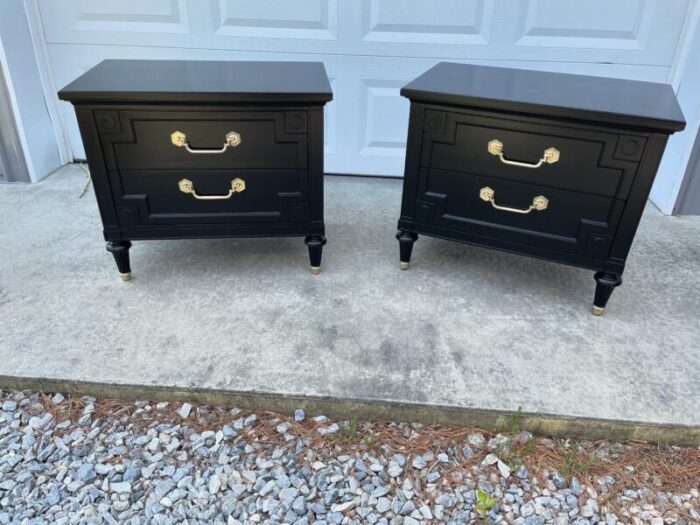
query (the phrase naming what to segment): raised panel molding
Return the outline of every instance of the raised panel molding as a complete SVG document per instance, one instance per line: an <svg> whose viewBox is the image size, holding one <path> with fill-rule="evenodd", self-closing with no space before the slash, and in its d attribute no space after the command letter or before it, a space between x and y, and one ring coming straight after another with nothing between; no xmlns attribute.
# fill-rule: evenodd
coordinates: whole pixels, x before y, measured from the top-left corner
<svg viewBox="0 0 700 525"><path fill-rule="evenodd" d="M150 0L146 2L139 0L82 0L78 2L74 2L72 6L75 11L73 29L79 31L117 31L171 33L189 33L189 25L186 0Z"/></svg>
<svg viewBox="0 0 700 525"><path fill-rule="evenodd" d="M359 129L360 133L359 142L361 155L377 155L403 157L405 152L408 124L409 102L404 98L400 96L400 88L406 84L407 80L383 79L363 79L361 82L360 117ZM390 121L394 125L387 125Z"/></svg>
<svg viewBox="0 0 700 525"><path fill-rule="evenodd" d="M338 88L337 90L338 82L336 77L329 76L329 80L334 96L334 100L324 106L324 153L332 155L336 153L337 129L337 118L338 104L337 100Z"/></svg>
<svg viewBox="0 0 700 525"><path fill-rule="evenodd" d="M519 14L517 46L621 49L619 50L644 50L647 46L657 5L657 0L588 0L582 3L561 2L560 0L528 0L522 2Z"/></svg>
<svg viewBox="0 0 700 525"><path fill-rule="evenodd" d="M337 34L338 0L219 0L216 4L219 26L214 35L242 37L334 40Z"/></svg>
<svg viewBox="0 0 700 525"><path fill-rule="evenodd" d="M363 41L402 43L439 44L486 45L493 15L493 0L435 0L428 2L416 0L362 0Z"/></svg>

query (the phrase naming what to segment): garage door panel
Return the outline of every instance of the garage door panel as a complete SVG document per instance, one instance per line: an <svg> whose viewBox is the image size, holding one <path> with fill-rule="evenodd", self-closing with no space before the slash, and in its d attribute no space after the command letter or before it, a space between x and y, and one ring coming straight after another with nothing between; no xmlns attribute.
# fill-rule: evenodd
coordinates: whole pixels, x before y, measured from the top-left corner
<svg viewBox="0 0 700 525"><path fill-rule="evenodd" d="M337 39L338 8L338 0L269 0L254 2L246 0L218 0L213 3L215 19L218 23L218 27L214 28L214 36L258 38L276 38L333 40Z"/></svg>
<svg viewBox="0 0 700 525"><path fill-rule="evenodd" d="M431 2L420 0L363 0L362 11L363 25L362 40L366 42L392 42L397 43L486 45L492 21L494 0L439 0Z"/></svg>
<svg viewBox="0 0 700 525"><path fill-rule="evenodd" d="M338 103L334 96L334 100L327 104L324 109L324 150L326 156L335 155L337 152L338 118ZM338 93L338 79L334 76L329 74L329 80L331 88L334 94Z"/></svg>
<svg viewBox="0 0 700 525"><path fill-rule="evenodd" d="M403 157L406 142L409 105L408 100L400 96L400 88L407 83L405 79L392 80L382 79L361 79L361 93L360 106L363 110L360 116L359 137L360 150L358 153L362 155L371 155ZM395 126L387 126L385 122L395 122Z"/></svg>
<svg viewBox="0 0 700 525"><path fill-rule="evenodd" d="M48 42L71 40L78 33L98 35L102 33L170 33L189 34L189 12L186 0L150 0L146 2L139 0L92 0L60 1L41 1L39 5L44 23L45 32Z"/></svg>
<svg viewBox="0 0 700 525"><path fill-rule="evenodd" d="M523 2L519 15L520 19L521 37L517 43L527 45L529 40L550 45L554 42L567 47L583 47L583 42L598 46L605 44L612 47L641 49L643 45L639 38L645 40L648 35L653 9L653 3L643 0L619 0L613 3L606 0L590 0L571 9L571 4L567 5L555 0L529 0ZM534 40L538 37L548 37L543 41Z"/></svg>
<svg viewBox="0 0 700 525"><path fill-rule="evenodd" d="M588 0L584 2L562 2L558 0L521 0L512 21L515 27L506 33L514 36L512 51L514 59L532 59L545 54L549 60L576 60L577 55L588 61L596 58L615 63L668 65L672 62L678 38L688 6L688 0L615 0ZM653 22L663 20L663 24Z"/></svg>

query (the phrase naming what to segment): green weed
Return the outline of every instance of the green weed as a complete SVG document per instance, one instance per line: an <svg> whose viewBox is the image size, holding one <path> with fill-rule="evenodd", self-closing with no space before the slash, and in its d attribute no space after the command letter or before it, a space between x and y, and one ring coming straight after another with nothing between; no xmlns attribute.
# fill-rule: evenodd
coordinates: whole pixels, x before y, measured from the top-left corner
<svg viewBox="0 0 700 525"><path fill-rule="evenodd" d="M522 406L518 406L517 411L510 418L506 426L505 431L511 434L515 434L521 431L523 427L524 415Z"/></svg>
<svg viewBox="0 0 700 525"><path fill-rule="evenodd" d="M596 460L594 453L588 457L582 458L571 450L567 450L564 454L564 462L559 469L560 473L566 476L575 473L584 474L595 464Z"/></svg>
<svg viewBox="0 0 700 525"><path fill-rule="evenodd" d="M358 420L356 416L354 416L349 420L349 424L343 428L343 432L349 437L354 439L357 435L358 424Z"/></svg>
<svg viewBox="0 0 700 525"><path fill-rule="evenodd" d="M476 497L475 509L483 519L493 507L496 503L496 498L489 497L487 493L481 489L478 489L475 491Z"/></svg>

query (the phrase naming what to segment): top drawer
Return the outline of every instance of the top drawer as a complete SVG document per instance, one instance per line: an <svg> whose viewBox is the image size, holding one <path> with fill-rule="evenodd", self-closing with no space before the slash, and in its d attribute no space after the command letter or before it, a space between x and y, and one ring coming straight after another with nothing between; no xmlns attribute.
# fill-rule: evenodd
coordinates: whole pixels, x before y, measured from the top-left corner
<svg viewBox="0 0 700 525"><path fill-rule="evenodd" d="M203 169L307 169L307 120L305 111L269 111L247 112L194 111L122 111L115 117L119 119L119 133L100 130L109 167L118 170L181 169L194 170ZM97 121L99 127L104 118L98 110Z"/></svg>
<svg viewBox="0 0 700 525"><path fill-rule="evenodd" d="M627 197L646 142L646 137L546 123L542 121L487 117L478 114L428 110L426 114L421 166L499 178L622 199Z"/></svg>

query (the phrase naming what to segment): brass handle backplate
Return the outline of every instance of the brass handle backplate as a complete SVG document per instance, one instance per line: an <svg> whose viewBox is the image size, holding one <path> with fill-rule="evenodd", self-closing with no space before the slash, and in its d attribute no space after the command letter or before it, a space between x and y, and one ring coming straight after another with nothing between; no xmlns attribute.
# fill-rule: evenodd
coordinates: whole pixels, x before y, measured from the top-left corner
<svg viewBox="0 0 700 525"><path fill-rule="evenodd" d="M241 138L240 134L234 131L228 132L225 137L225 142L222 148L218 149L194 149L190 147L185 133L178 131L176 131L171 134L171 140L172 144L178 147L184 147L189 153L196 154L219 154L225 152L230 147L237 147L241 142Z"/></svg>
<svg viewBox="0 0 700 525"><path fill-rule="evenodd" d="M527 214L534 210L539 211L547 209L549 201L546 197L541 195L534 197L530 206L527 209L515 208L495 204L495 190L487 186L480 189L480 198L486 202L490 202L493 208L504 211L522 214Z"/></svg>
<svg viewBox="0 0 700 525"><path fill-rule="evenodd" d="M497 139L494 139L488 142L487 148L488 152L493 155L498 156L501 162L505 164L528 168L538 168L544 164L552 164L557 162L560 157L560 151L553 147L547 148L538 162L532 163L510 160L505 157L503 151L503 143Z"/></svg>
<svg viewBox="0 0 700 525"><path fill-rule="evenodd" d="M230 189L227 194L219 195L198 195L192 182L188 179L181 179L178 183L180 191L186 194L191 194L194 198L202 200L225 200L231 198L235 193L239 193L245 190L246 187L244 179L236 178L231 181Z"/></svg>

